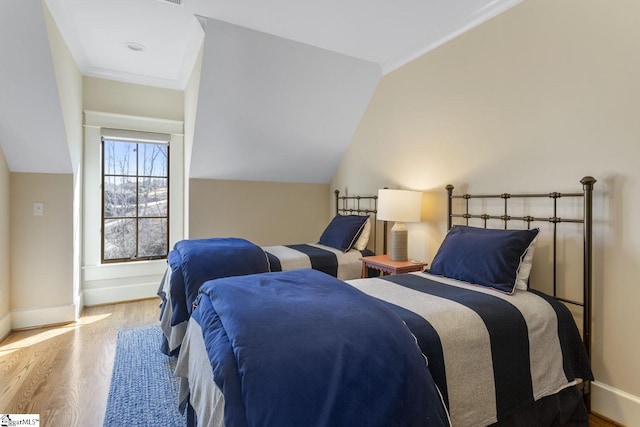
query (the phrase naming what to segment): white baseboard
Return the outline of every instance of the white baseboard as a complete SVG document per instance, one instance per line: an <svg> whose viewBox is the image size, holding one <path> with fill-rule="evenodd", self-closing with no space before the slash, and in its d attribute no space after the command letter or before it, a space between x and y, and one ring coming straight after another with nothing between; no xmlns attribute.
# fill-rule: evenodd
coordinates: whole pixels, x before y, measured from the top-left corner
<svg viewBox="0 0 640 427"><path fill-rule="evenodd" d="M640 426L640 397L632 395L623 391L599 382L591 382L591 409L599 414L628 427L636 427Z"/></svg>
<svg viewBox="0 0 640 427"><path fill-rule="evenodd" d="M84 306L90 306L108 304L156 297L157 293L159 280L155 282L131 285L126 285L114 287L107 287L88 289L83 290L82 299Z"/></svg>
<svg viewBox="0 0 640 427"><path fill-rule="evenodd" d="M8 335L11 331L12 330L11 325L11 316L10 312L8 312L1 318L0 319L0 340L1 340Z"/></svg>
<svg viewBox="0 0 640 427"><path fill-rule="evenodd" d="M77 320L75 315L76 311L75 303L69 305L18 310L11 312L11 327L13 330L30 328L70 322Z"/></svg>

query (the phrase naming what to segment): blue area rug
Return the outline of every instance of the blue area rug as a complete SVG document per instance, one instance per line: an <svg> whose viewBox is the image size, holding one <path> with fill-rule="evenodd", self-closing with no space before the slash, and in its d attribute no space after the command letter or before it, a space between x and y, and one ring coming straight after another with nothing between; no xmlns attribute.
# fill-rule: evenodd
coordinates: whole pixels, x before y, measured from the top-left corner
<svg viewBox="0 0 640 427"><path fill-rule="evenodd" d="M170 426L186 426L186 419L178 412L179 381L172 376L176 360L161 353L162 333L159 326L119 330L118 334L115 359L104 422L104 426Z"/></svg>

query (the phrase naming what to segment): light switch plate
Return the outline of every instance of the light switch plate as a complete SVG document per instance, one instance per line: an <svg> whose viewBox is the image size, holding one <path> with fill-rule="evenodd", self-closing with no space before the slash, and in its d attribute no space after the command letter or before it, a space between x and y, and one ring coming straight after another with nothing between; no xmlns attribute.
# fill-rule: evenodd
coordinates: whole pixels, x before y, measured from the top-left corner
<svg viewBox="0 0 640 427"><path fill-rule="evenodd" d="M37 202L33 204L33 215L36 216L40 216L44 215L44 203L38 202Z"/></svg>

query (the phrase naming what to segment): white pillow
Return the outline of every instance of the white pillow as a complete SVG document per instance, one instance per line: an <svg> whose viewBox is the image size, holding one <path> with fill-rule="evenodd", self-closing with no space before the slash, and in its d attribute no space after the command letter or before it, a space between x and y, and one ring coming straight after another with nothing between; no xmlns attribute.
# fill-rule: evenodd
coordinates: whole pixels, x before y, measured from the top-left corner
<svg viewBox="0 0 640 427"><path fill-rule="evenodd" d="M365 223L362 231L356 242L353 247L353 248L361 251L366 249L369 240L371 229L371 221L369 217Z"/></svg>
<svg viewBox="0 0 640 427"><path fill-rule="evenodd" d="M517 272L517 276L515 284L515 289L528 290L528 279L531 271L534 252L535 250L535 244L537 240L538 236L537 236L532 240L525 253L520 264Z"/></svg>

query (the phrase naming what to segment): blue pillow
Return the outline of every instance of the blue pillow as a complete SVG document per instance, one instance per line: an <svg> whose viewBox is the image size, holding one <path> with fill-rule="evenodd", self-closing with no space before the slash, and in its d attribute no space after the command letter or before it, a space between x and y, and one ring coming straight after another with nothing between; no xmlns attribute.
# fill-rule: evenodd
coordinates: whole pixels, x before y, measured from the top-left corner
<svg viewBox="0 0 640 427"><path fill-rule="evenodd" d="M347 252L352 248L363 229L369 216L355 215L336 215L321 235L319 243L323 245L332 247Z"/></svg>
<svg viewBox="0 0 640 427"><path fill-rule="evenodd" d="M531 243L538 234L539 229L525 230L508 230L488 229L463 226L455 226L447 234L432 263L429 273L484 286L493 288L509 294L513 293L521 263Z"/></svg>

